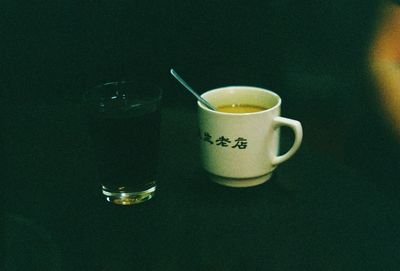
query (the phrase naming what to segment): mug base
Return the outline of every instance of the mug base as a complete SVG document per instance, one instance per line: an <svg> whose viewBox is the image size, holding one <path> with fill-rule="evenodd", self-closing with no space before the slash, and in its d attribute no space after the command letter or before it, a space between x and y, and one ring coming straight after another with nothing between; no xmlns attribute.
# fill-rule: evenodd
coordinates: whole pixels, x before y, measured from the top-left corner
<svg viewBox="0 0 400 271"><path fill-rule="evenodd" d="M214 182L224 186L241 188L246 187L250 187L259 185L264 183L269 180L272 176L272 172L269 173L261 176L249 178L230 178L209 174L210 179Z"/></svg>

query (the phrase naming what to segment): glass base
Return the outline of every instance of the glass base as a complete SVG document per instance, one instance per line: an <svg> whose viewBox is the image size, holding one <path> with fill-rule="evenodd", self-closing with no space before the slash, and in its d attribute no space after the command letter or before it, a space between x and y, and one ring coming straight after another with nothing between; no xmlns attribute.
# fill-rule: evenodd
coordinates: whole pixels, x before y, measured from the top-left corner
<svg viewBox="0 0 400 271"><path fill-rule="evenodd" d="M156 189L156 185L144 191L136 192L125 192L121 191L113 192L107 190L103 187L102 191L105 196L107 201L119 205L132 205L144 202L153 198Z"/></svg>

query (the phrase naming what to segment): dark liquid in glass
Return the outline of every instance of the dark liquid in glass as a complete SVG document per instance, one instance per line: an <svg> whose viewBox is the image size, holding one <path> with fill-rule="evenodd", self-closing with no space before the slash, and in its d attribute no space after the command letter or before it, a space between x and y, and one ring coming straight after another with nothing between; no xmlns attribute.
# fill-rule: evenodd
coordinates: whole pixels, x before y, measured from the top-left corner
<svg viewBox="0 0 400 271"><path fill-rule="evenodd" d="M155 105L151 105L147 107L144 105L120 112L99 112L92 118L91 135L94 153L98 168L99 180L104 188L114 191L143 191L154 186L158 162L159 151L160 123L160 108Z"/></svg>

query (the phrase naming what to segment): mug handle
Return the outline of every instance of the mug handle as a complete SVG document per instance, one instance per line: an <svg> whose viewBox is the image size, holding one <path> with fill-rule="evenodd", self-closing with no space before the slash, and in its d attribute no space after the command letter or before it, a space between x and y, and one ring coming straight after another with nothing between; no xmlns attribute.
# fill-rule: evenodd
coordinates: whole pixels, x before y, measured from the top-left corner
<svg viewBox="0 0 400 271"><path fill-rule="evenodd" d="M285 126L290 128L293 130L295 138L294 137L294 142L292 146L285 154L272 157L271 161L273 165L277 165L287 160L296 153L296 152L299 148L301 144L303 135L302 126L300 122L295 120L290 119L278 116L274 118L273 123L273 129L279 129L281 125L282 126Z"/></svg>

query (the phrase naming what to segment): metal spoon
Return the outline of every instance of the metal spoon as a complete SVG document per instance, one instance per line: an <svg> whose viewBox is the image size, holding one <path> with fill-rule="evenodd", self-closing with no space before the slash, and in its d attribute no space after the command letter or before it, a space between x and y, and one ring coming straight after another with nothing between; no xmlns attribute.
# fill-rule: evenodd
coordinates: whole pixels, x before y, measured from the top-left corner
<svg viewBox="0 0 400 271"><path fill-rule="evenodd" d="M216 107L215 107L199 95L178 75L174 69L171 69L170 71L173 76L187 89L203 104L208 108L215 111L217 110Z"/></svg>

